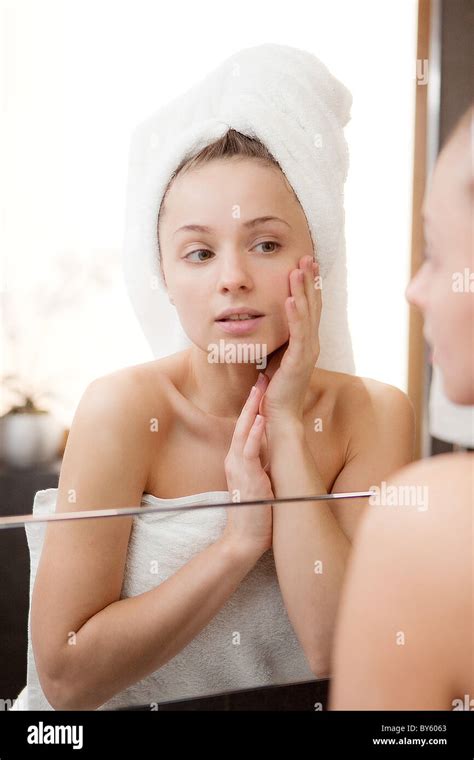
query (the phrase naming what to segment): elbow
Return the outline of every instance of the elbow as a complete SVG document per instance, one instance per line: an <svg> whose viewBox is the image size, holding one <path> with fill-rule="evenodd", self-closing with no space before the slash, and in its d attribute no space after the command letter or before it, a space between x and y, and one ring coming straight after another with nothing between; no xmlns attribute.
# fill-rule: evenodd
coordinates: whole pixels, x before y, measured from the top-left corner
<svg viewBox="0 0 474 760"><path fill-rule="evenodd" d="M92 674L89 669L84 667L83 663L71 659L71 649L65 653L56 649L53 656L53 651L33 647L37 673L41 688L46 699L51 707L56 711L93 710L102 704L97 702L96 689L92 679Z"/></svg>
<svg viewBox="0 0 474 760"><path fill-rule="evenodd" d="M93 710L97 706L91 698L95 695L93 689L84 688L75 677L74 682L63 673L60 675L52 675L52 673L43 673L42 675L38 669L38 675L43 692L50 706L56 711Z"/></svg>
<svg viewBox="0 0 474 760"><path fill-rule="evenodd" d="M50 706L56 711L67 710L68 708L65 703L63 682L59 679L51 677L50 675L42 674L41 675L38 669L38 676L43 693Z"/></svg>
<svg viewBox="0 0 474 760"><path fill-rule="evenodd" d="M68 706L66 696L68 692L64 687L64 683L61 679L52 677L46 674L40 674L38 669L38 675L41 687L44 695L49 704L55 711L59 711L72 709Z"/></svg>
<svg viewBox="0 0 474 760"><path fill-rule="evenodd" d="M311 671L316 679L325 679L330 677L330 658L329 653L324 653L319 651L317 652L312 652L308 658L308 660Z"/></svg>
<svg viewBox="0 0 474 760"><path fill-rule="evenodd" d="M59 666L58 659L53 660L43 651L39 651L33 644L34 659L39 683L44 696L51 707L55 710L60 710L65 709L62 704L62 696L63 690L62 685L63 681L61 668Z"/></svg>
<svg viewBox="0 0 474 760"><path fill-rule="evenodd" d="M71 683L63 680L62 681L48 682L43 689L45 695L52 708L57 711L70 711L95 710L97 706L95 699L91 699L91 692L79 691L76 686L72 688Z"/></svg>
<svg viewBox="0 0 474 760"><path fill-rule="evenodd" d="M316 679L326 679L330 677L329 667L329 663L326 659L322 660L319 658L310 662L310 667L313 674Z"/></svg>

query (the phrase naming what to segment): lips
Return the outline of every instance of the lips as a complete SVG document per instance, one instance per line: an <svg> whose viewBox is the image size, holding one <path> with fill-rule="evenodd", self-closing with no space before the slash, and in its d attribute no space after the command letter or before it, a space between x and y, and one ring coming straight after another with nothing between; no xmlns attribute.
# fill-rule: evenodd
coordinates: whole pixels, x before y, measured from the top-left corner
<svg viewBox="0 0 474 760"><path fill-rule="evenodd" d="M216 321L245 321L256 317L258 315L253 315L245 314L247 315L243 315L235 316L236 315L230 316Z"/></svg>
<svg viewBox="0 0 474 760"><path fill-rule="evenodd" d="M249 307L232 307L234 308L229 308L223 311L216 317L216 321L239 321L234 317L237 315L240 317L246 315L252 318L264 316L261 312ZM233 320L229 319L234 316Z"/></svg>
<svg viewBox="0 0 474 760"><path fill-rule="evenodd" d="M252 318L243 320L239 319L235 320L227 319L216 320L216 324L225 332L232 335L241 335L249 333L258 328L264 317L264 315L259 316L255 316Z"/></svg>

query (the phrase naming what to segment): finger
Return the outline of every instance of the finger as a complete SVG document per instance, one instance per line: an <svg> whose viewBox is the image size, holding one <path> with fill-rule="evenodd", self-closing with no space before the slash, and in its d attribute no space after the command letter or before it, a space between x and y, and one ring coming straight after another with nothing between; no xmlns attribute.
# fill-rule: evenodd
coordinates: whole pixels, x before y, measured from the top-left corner
<svg viewBox="0 0 474 760"><path fill-rule="evenodd" d="M266 425L265 423L260 448L260 453L259 455L261 460L262 468L264 463L269 464L269 451L267 434L266 429Z"/></svg>
<svg viewBox="0 0 474 760"><path fill-rule="evenodd" d="M262 395L262 392L255 384L252 388L236 423L231 443L231 447L235 447L237 452L241 454L258 411Z"/></svg>
<svg viewBox="0 0 474 760"><path fill-rule="evenodd" d="M322 304L322 280L320 274L320 269L319 262L313 262L312 277L312 283L311 287L312 293L312 297L311 301L314 306L314 310L312 318L312 324L316 329L318 328L321 314Z"/></svg>
<svg viewBox="0 0 474 760"><path fill-rule="evenodd" d="M259 455L265 426L264 423L264 417L258 413L251 428L243 449L243 457L247 459L259 459Z"/></svg>
<svg viewBox="0 0 474 760"><path fill-rule="evenodd" d="M306 275L304 269L299 268L291 271L290 278L291 294L295 299L298 314L300 315L305 324L309 318L309 307L307 295L305 289L305 281Z"/></svg>
<svg viewBox="0 0 474 760"><path fill-rule="evenodd" d="M305 347L307 339L307 331L305 327L303 319L298 312L295 298L291 297L286 300L285 305L290 335L289 340L289 344L287 353L285 357L285 362L289 361L297 367L304 359Z"/></svg>
<svg viewBox="0 0 474 760"><path fill-rule="evenodd" d="M313 288L314 294L315 312L312 318L312 339L316 357L316 361L319 356L320 350L319 333L322 310L322 279L320 275L320 271L319 262L316 262L316 265L313 270Z"/></svg>
<svg viewBox="0 0 474 760"><path fill-rule="evenodd" d="M304 294L305 294L308 312L308 326L312 332L315 328L317 317L317 293L315 289L315 280L316 270L318 270L318 264L311 255L306 255L299 260L299 267L304 274L303 281Z"/></svg>
<svg viewBox="0 0 474 760"><path fill-rule="evenodd" d="M290 334L293 344L289 357L299 362L303 360L302 352L310 350L311 331L309 306L305 288L305 281L306 275L303 269L293 270L290 280L292 292L292 296L295 301L296 308L290 311L290 316L293 317L290 327ZM288 306L291 310L292 304L290 300Z"/></svg>
<svg viewBox="0 0 474 760"><path fill-rule="evenodd" d="M308 304L310 324L312 328L315 322L317 309L317 294L315 288L315 276L317 273L317 264L312 256L307 258L305 265L305 290Z"/></svg>
<svg viewBox="0 0 474 760"><path fill-rule="evenodd" d="M318 345L318 334L321 310L321 281L319 275L319 262L315 261L312 256L305 256L300 261L300 265L303 269L305 273L304 280L304 285L308 308L309 319L308 323L309 329L309 339L316 352Z"/></svg>

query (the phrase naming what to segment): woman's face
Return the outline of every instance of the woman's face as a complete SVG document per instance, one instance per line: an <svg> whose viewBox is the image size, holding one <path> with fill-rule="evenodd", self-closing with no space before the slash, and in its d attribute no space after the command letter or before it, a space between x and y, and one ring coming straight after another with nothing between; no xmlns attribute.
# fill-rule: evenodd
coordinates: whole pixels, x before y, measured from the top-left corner
<svg viewBox="0 0 474 760"><path fill-rule="evenodd" d="M409 301L422 311L425 323L424 332L426 339L433 349L433 360L440 368L443 379L444 391L450 400L459 404L474 404L474 286L472 236L472 191L469 186L470 180L470 163L469 130L465 128L452 138L440 154L434 171L431 186L424 203L426 255L425 262L409 285L406 294Z"/></svg>
<svg viewBox="0 0 474 760"><path fill-rule="evenodd" d="M303 210L281 172L253 159L231 159L215 160L178 176L171 185L160 217L159 238L163 268L169 295L177 310L183 328L191 341L204 350L222 340L263 344L262 356L269 354L288 340L289 335L284 303L290 292L288 275L304 255L313 254L312 240ZM241 307L255 309L264 316L244 333L237 335L225 331L222 323L215 320L224 309ZM261 217L275 217L264 222Z"/></svg>

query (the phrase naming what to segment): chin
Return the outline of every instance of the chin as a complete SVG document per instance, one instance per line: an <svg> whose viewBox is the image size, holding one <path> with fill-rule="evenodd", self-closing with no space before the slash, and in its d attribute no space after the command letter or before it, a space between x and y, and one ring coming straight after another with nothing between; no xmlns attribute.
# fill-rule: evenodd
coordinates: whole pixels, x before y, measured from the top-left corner
<svg viewBox="0 0 474 760"><path fill-rule="evenodd" d="M463 378L461 373L460 375L456 374L452 375L444 373L441 366L440 369L442 376L442 384L444 393L451 402L458 405L470 405L474 404L474 377L469 383L469 379Z"/></svg>
<svg viewBox="0 0 474 760"><path fill-rule="evenodd" d="M273 346L274 346L270 352L269 350L269 356L277 351L284 346L286 346L289 342L289 333L284 337L282 337L277 339L273 342Z"/></svg>

